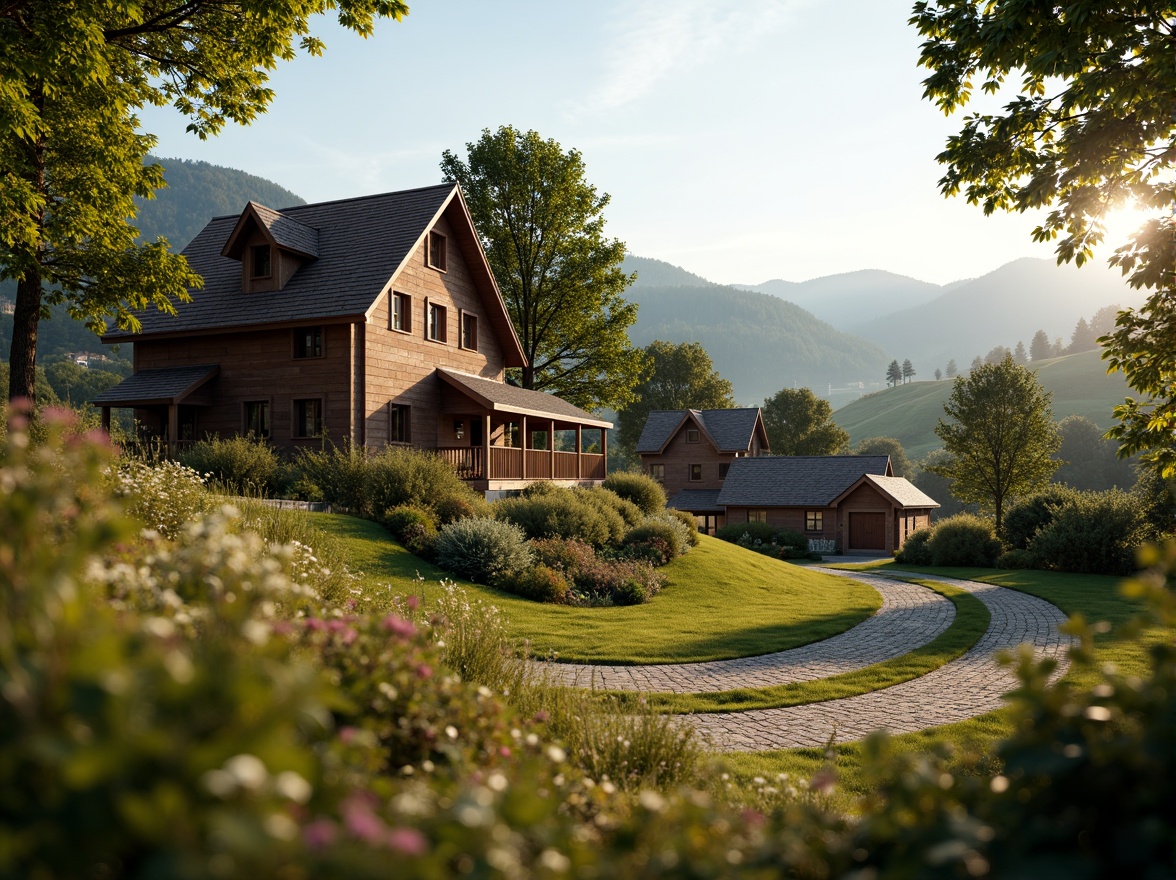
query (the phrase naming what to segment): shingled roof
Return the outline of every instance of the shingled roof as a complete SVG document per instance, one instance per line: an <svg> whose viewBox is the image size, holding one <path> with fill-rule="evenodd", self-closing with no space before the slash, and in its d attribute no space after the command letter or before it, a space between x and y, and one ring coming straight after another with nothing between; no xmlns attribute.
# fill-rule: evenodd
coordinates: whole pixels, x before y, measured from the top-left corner
<svg viewBox="0 0 1176 880"><path fill-rule="evenodd" d="M655 454L661 452L680 426L692 416L719 452L740 452L750 449L753 434L760 415L759 407L729 409L650 411L636 446L636 453Z"/></svg>
<svg viewBox="0 0 1176 880"><path fill-rule="evenodd" d="M839 498L849 494L860 483L866 483L877 489L896 506L902 508L937 508L941 506L905 478L890 476L882 476L874 474L866 474L844 491Z"/></svg>
<svg viewBox="0 0 1176 880"><path fill-rule="evenodd" d="M196 391L219 373L219 366L215 364L141 370L93 398L89 403L99 406L118 406L123 407L178 403Z"/></svg>
<svg viewBox="0 0 1176 880"><path fill-rule="evenodd" d="M570 421L595 427L612 428L612 424L554 395L510 385L500 382L448 369L437 368L436 373L451 386L471 397L484 407L493 411L542 416L561 421Z"/></svg>
<svg viewBox="0 0 1176 880"><path fill-rule="evenodd" d="M678 491L665 505L669 508L697 513L723 513L723 508L718 501L720 490L685 489Z"/></svg>
<svg viewBox="0 0 1176 880"><path fill-rule="evenodd" d="M890 472L889 456L844 456L771 456L738 458L732 462L718 499L719 505L739 507L826 507L865 475L888 476Z"/></svg>
<svg viewBox="0 0 1176 880"><path fill-rule="evenodd" d="M150 309L135 313L143 326L138 334L115 329L101 337L107 342L132 341L139 336L169 335L337 320L362 320L441 214L451 217L455 243L466 255L469 268L485 296L495 301L487 303L487 316L503 346L507 366L524 366L526 360L465 208L457 184L442 184L423 188L275 210L250 202L241 213L213 218L183 251L192 269L204 278L204 289L191 290L192 302L175 304L175 316ZM248 215L258 218L281 247L309 256L279 292L243 293L241 262L222 254L231 236Z"/></svg>

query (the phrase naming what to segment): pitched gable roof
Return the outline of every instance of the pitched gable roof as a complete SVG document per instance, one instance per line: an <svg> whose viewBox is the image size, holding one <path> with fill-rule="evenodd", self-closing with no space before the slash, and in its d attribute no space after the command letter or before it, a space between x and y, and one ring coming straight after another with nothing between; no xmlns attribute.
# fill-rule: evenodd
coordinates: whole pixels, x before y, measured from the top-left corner
<svg viewBox="0 0 1176 880"><path fill-rule="evenodd" d="M472 225L465 201L456 184L442 184L423 188L274 210L250 202L241 214L213 218L183 251L191 267L204 278L204 288L192 291L192 302L175 304L177 314L173 316L151 309L135 313L143 325L139 334L114 329L101 338L109 342L133 340L137 335L170 335L336 320L360 320L369 312L442 214L449 219L476 286L487 302L488 319L504 349L507 366L525 366L525 357ZM280 246L317 258L303 264L279 293L243 293L241 289L241 263L223 254L226 246L247 216L256 219Z"/></svg>
<svg viewBox="0 0 1176 880"><path fill-rule="evenodd" d="M655 454L661 452L686 421L695 421L718 452L741 452L750 448L756 426L760 419L760 409L756 407L745 408L698 410L650 411L636 446L636 453Z"/></svg>
<svg viewBox="0 0 1176 880"><path fill-rule="evenodd" d="M780 507L827 507L865 475L887 476L891 473L889 456L844 456L771 456L738 458L732 462L718 500L723 506Z"/></svg>
<svg viewBox="0 0 1176 880"><path fill-rule="evenodd" d="M178 403L186 399L219 374L219 366L214 364L140 370L90 400L91 405L102 406L141 406Z"/></svg>
<svg viewBox="0 0 1176 880"><path fill-rule="evenodd" d="M449 369L437 368L436 373L446 383L476 400L481 405L492 411L544 416L559 421L571 421L600 428L612 428L612 423L598 418L592 414L554 395L523 388Z"/></svg>
<svg viewBox="0 0 1176 880"><path fill-rule="evenodd" d="M941 506L903 477L885 476L870 473L864 475L841 493L834 501L835 503L840 501L860 485L869 485L877 490L897 507L904 508L937 508Z"/></svg>

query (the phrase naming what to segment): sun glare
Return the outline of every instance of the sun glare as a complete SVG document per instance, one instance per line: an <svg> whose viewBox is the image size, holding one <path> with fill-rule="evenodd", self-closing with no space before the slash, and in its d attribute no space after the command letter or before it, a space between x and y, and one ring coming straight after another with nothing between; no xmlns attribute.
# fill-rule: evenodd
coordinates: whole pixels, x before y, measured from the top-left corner
<svg viewBox="0 0 1176 880"><path fill-rule="evenodd" d="M1104 245L1114 249L1126 244L1131 235L1139 229L1145 222L1159 214L1154 210L1141 209L1133 205L1114 210L1104 216L1103 223L1105 230Z"/></svg>

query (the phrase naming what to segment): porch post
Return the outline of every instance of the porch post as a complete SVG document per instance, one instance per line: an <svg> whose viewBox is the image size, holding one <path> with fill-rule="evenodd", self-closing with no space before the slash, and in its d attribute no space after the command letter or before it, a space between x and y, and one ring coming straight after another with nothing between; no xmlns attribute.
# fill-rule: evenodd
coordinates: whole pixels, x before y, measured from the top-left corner
<svg viewBox="0 0 1176 880"><path fill-rule="evenodd" d="M601 440L602 462L604 473L607 477L607 429L603 428L600 428L601 436Z"/></svg>
<svg viewBox="0 0 1176 880"><path fill-rule="evenodd" d="M555 455L554 440L555 420L549 420L548 441L550 479L555 480Z"/></svg>
<svg viewBox="0 0 1176 880"><path fill-rule="evenodd" d="M527 477L527 462L528 440L529 435L527 424L527 417L524 413L521 417L521 452L522 456L521 479L526 481Z"/></svg>
<svg viewBox="0 0 1176 880"><path fill-rule="evenodd" d="M170 448L178 443L179 434L178 413L178 404L173 402L168 404L168 442Z"/></svg>
<svg viewBox="0 0 1176 880"><path fill-rule="evenodd" d="M104 432L109 436L111 423L111 408L107 406L103 406L101 409L101 426Z"/></svg>
<svg viewBox="0 0 1176 880"><path fill-rule="evenodd" d="M575 430L576 440L576 474L577 480L582 479L582 425L577 423Z"/></svg>
<svg viewBox="0 0 1176 880"><path fill-rule="evenodd" d="M483 418L483 478L488 480L491 478L490 467L491 424L491 416L488 410L486 414Z"/></svg>

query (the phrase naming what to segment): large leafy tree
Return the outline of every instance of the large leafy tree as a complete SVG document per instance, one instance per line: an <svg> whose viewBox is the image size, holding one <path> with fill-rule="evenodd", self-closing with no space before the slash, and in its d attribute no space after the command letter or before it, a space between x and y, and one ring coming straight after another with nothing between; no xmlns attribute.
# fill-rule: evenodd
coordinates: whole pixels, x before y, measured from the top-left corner
<svg viewBox="0 0 1176 880"><path fill-rule="evenodd" d="M696 342L678 344L655 340L643 349L647 360L645 377L636 387L636 400L618 413L618 435L622 450L634 450L649 413L656 410L711 409L726 409L735 407L732 384L720 376L703 346Z"/></svg>
<svg viewBox="0 0 1176 880"><path fill-rule="evenodd" d="M1176 65L1172 64L1176 3L1121 0L1033 3L1022 0L919 0L910 19L924 37L920 61L933 72L924 82L926 96L949 113L968 105L977 89L994 94L1014 81L1018 94L998 112L970 114L938 158L948 167L939 187L948 196L962 192L987 213L1051 208L1033 234L1040 241L1056 240L1058 261L1086 262L1105 235L1105 212L1129 203L1158 212L1171 207L1176 166L1176 116L1171 107L1176 89ZM1108 434L1120 442L1120 455L1138 453L1168 476L1176 474L1176 290L1176 219L1157 214L1115 251L1109 262L1122 268L1132 286L1153 289L1143 307L1119 313L1116 329L1102 340L1111 369L1122 370L1129 385L1139 394L1114 409L1118 423Z"/></svg>
<svg viewBox="0 0 1176 880"><path fill-rule="evenodd" d="M915 476L915 468L900 441L892 437L880 436L862 439L853 449L852 453L856 455L888 455L891 460L891 465L895 476L911 479Z"/></svg>
<svg viewBox="0 0 1176 880"><path fill-rule="evenodd" d="M935 431L950 457L946 462L931 465L926 469L950 479L952 495L961 500L980 504L993 509L999 533L1005 503L1011 498L1035 492L1044 486L1061 463L1053 457L1061 443L1050 407L1051 395L1042 388L1032 371L1015 363L1009 354L1000 363L979 365L967 376L956 379L944 409L949 421L939 419Z"/></svg>
<svg viewBox="0 0 1176 880"><path fill-rule="evenodd" d="M136 114L143 106L172 104L190 119L189 129L202 138L214 134L229 120L248 124L272 99L267 74L279 59L292 59L297 47L316 55L325 47L310 31L310 16L336 8L340 23L366 37L378 16L398 18L408 11L402 0L278 0L262 3L228 0L82 0L71 3L16 0L0 4L0 276L17 282L9 397L32 397L36 383L35 355L38 326L51 304L66 303L71 315L99 332L110 319L123 329L136 327L131 311L151 305L168 311L201 281L164 240L136 241L134 196L149 197L163 182L160 166L143 162L155 138L140 131Z"/></svg>
<svg viewBox="0 0 1176 880"><path fill-rule="evenodd" d="M829 401L818 398L809 388L783 389L765 400L762 414L771 452L777 455L828 455L842 453L848 449L849 434L832 421L832 409Z"/></svg>
<svg viewBox="0 0 1176 880"><path fill-rule="evenodd" d="M636 321L637 307L621 296L634 279L620 268L626 247L622 241L605 238L603 212L610 199L586 181L583 157L575 149L566 151L555 140L544 140L534 131L522 132L506 125L493 132L486 128L478 142L468 144L466 161L447 150L440 165L446 180L461 184L492 269L529 361L518 377L522 387L551 392L585 408L622 407L630 402L641 373L642 354L630 346L626 330Z"/></svg>

